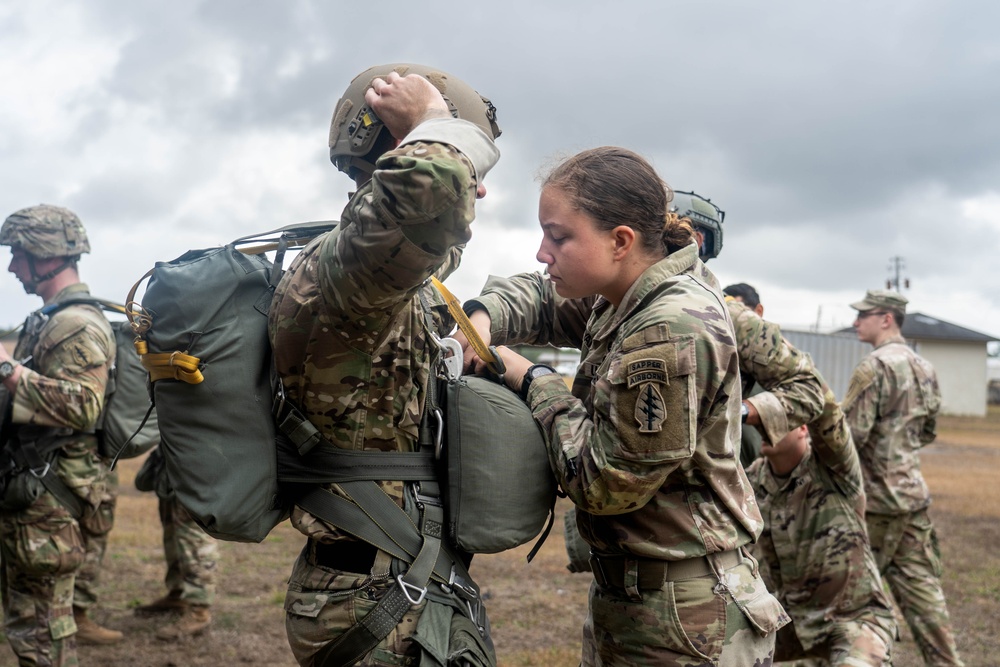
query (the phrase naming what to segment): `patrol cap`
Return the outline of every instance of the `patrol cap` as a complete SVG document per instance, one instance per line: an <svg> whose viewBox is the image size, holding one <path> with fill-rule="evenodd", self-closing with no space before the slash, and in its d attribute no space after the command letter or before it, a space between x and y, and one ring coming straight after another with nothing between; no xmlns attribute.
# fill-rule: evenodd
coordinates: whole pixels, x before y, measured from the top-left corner
<svg viewBox="0 0 1000 667"><path fill-rule="evenodd" d="M859 311L867 311L882 308L898 311L905 314L908 299L896 292L885 290L868 290L863 300L850 305L850 307Z"/></svg>
<svg viewBox="0 0 1000 667"><path fill-rule="evenodd" d="M75 213L65 208L46 204L41 204L19 210L9 215L0 228L0 245L18 247L36 258L43 259L59 257L72 257L91 252L86 232L80 220Z"/></svg>
<svg viewBox="0 0 1000 667"><path fill-rule="evenodd" d="M329 138L330 159L341 171L350 175L352 170L359 170L370 175L374 170L376 161L385 150L389 130L365 102L365 93L375 78L384 77L394 71L401 75L418 74L430 81L443 96L453 116L476 124L493 140L500 136L501 131L496 119L496 109L489 99L482 96L459 78L438 69L413 63L396 63L371 67L355 77L336 104L331 124Z"/></svg>

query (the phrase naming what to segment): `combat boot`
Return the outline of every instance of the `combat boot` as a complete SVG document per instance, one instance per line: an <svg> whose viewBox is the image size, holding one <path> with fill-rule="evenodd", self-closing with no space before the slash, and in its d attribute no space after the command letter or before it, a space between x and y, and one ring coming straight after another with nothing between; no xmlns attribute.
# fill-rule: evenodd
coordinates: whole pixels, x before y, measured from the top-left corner
<svg viewBox="0 0 1000 667"><path fill-rule="evenodd" d="M190 605L177 621L161 628L155 633L158 640L175 640L183 637L200 635L208 628L211 622L211 614L208 607L203 605Z"/></svg>
<svg viewBox="0 0 1000 667"><path fill-rule="evenodd" d="M116 643L122 641L124 636L122 632L109 629L101 626L88 617L85 609L78 607L73 608L74 617L77 627L76 639L78 643L88 645L107 645Z"/></svg>
<svg viewBox="0 0 1000 667"><path fill-rule="evenodd" d="M179 592L171 592L166 595L148 604L139 606L134 609L134 614L140 616L148 616L171 613L180 613L184 611L188 608L189 604L186 600L182 599Z"/></svg>

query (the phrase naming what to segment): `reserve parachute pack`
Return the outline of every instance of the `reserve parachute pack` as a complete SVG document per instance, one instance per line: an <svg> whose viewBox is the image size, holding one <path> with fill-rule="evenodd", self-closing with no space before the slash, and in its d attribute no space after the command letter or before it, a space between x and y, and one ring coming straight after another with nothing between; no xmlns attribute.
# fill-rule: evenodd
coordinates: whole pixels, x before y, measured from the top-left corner
<svg viewBox="0 0 1000 667"><path fill-rule="evenodd" d="M414 560L423 537L399 510L373 482L399 479L421 490L422 504L435 493L445 510L443 520L452 542L468 553L494 553L523 544L536 537L553 515L556 485L548 465L544 439L527 406L505 386L484 379L439 373L439 380L430 384L418 452L346 451L327 442L307 418L285 398L273 367L266 320L287 249L302 246L336 227L336 221L299 224L238 239L223 247L191 251L172 261L159 263L131 289L129 316L141 338L138 348L152 385L152 395L160 417L161 446L168 477L178 499L210 535L224 540L259 541L297 505L402 560ZM355 502L351 503L321 487L336 482ZM146 277L150 278L140 306L134 302L134 293ZM387 527L379 534L370 534L371 525ZM264 253L275 251L273 262Z"/></svg>
<svg viewBox="0 0 1000 667"><path fill-rule="evenodd" d="M151 402L147 386L147 375L134 345L136 337L128 320L108 321L114 334L116 349L116 361L110 372L105 394L104 408L95 427L98 443L98 452L102 458L110 459L112 468L117 460L137 457L149 451L159 442L159 437L157 416ZM81 304L94 306L106 312L121 315L126 314L126 306L92 296L74 296L43 307L37 312L46 318L68 306Z"/></svg>

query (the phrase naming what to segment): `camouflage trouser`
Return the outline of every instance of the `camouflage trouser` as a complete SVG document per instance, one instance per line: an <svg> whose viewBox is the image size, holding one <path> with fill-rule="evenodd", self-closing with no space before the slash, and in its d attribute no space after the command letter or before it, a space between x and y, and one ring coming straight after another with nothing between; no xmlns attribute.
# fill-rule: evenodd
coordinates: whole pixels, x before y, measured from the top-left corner
<svg viewBox="0 0 1000 667"><path fill-rule="evenodd" d="M118 476L117 471L111 471L101 462L101 468L106 474L106 490L96 510L90 513L81 520L80 525L86 554L84 564L76 574L73 606L88 610L97 604L97 588L109 539L110 532L113 526L116 503L119 491Z"/></svg>
<svg viewBox="0 0 1000 667"><path fill-rule="evenodd" d="M640 592L640 599L630 598L624 591L603 588L594 581L591 586L589 612L583 631L582 667L614 666L627 667L693 667L759 665L771 665L777 629L789 620L776 599L767 591L757 571L756 562L749 558L725 572L722 581L714 575L665 583L660 590Z"/></svg>
<svg viewBox="0 0 1000 667"><path fill-rule="evenodd" d="M389 572L390 560L381 554L372 569L380 575L353 573L329 569L316 564L313 549L314 541L309 540L298 557L293 568L285 601L287 637L294 656L301 665L311 665L313 657L324 646L341 635L374 608L381 596L393 582ZM363 667L416 664L420 654L419 648L411 638L416 628L420 614L427 602L423 602L416 610L409 614L357 665Z"/></svg>
<svg viewBox="0 0 1000 667"><path fill-rule="evenodd" d="M791 623L778 631L774 657L776 662L804 658L808 659L796 661L795 667L891 667L891 649L896 625L888 618L885 623L879 622L840 622L832 627L827 640L807 651L802 646Z"/></svg>
<svg viewBox="0 0 1000 667"><path fill-rule="evenodd" d="M217 543L196 522L185 508L174 498L167 500L160 498L159 503L159 514L163 529L163 544L167 570L165 581L167 590L193 605L212 605L215 593L215 573L217 565Z"/></svg>
<svg viewBox="0 0 1000 667"><path fill-rule="evenodd" d="M79 524L47 490L30 506L19 512L0 512L0 552L2 559L2 594L4 613L4 627L8 642L22 665L53 666L78 666L75 635L77 629L72 614L74 575L84 561L84 551Z"/></svg>
<svg viewBox="0 0 1000 667"><path fill-rule="evenodd" d="M953 635L941 582L942 567L936 535L926 509L909 514L895 515L865 514L872 550L883 578L887 583L911 630L927 665L940 665L957 666L962 665Z"/></svg>

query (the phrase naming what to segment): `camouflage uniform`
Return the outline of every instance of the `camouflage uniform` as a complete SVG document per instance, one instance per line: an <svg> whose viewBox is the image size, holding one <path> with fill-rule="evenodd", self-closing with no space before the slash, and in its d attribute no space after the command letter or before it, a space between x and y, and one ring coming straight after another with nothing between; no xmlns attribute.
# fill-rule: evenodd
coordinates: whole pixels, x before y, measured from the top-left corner
<svg viewBox="0 0 1000 667"><path fill-rule="evenodd" d="M775 475L766 459L758 459L747 471L766 525L754 552L761 564L763 576L791 616L793 623L779 630L774 660L787 660L809 656L828 658L832 665L854 667L888 665L895 628L892 604L884 590L868 541L864 519L865 498L860 463L843 414L831 390L827 389L823 414L809 425L812 446L798 466L786 476Z"/></svg>
<svg viewBox="0 0 1000 667"><path fill-rule="evenodd" d="M867 504L866 518L871 545L882 576L886 580L908 623L928 665L961 665L951 628L940 579L942 570L936 538L927 510L931 502L929 490L920 471L918 450L936 438L936 416L940 406L940 394L934 368L910 348L902 337L897 336L882 342L855 368L844 403L844 409L859 454L864 475Z"/></svg>
<svg viewBox="0 0 1000 667"><path fill-rule="evenodd" d="M441 278L457 266L461 246L470 239L477 183L498 158L495 146L483 132L467 121L447 119L422 122L397 148L382 155L373 178L350 199L337 229L311 243L297 256L278 287L270 311L270 334L277 368L287 394L332 445L350 450L415 451L434 346L428 339L419 291L440 304L427 280L433 272ZM388 555L365 553L365 545L296 506L291 517L293 525L309 538L291 574L286 602L286 630L296 660L310 665L315 653L361 619L393 583ZM412 664L421 654L411 637L427 601L418 606L358 665ZM383 490L402 505L403 483L383 482ZM454 323L438 318L439 334L446 335ZM327 486L336 493L342 492L336 484Z"/></svg>
<svg viewBox="0 0 1000 667"><path fill-rule="evenodd" d="M114 515L119 489L118 472L110 470L103 460L98 460L106 480L105 493L91 519L81 524L82 535L86 556L83 564L75 578L73 606L78 609L89 610L97 605L98 595L97 590L111 531L114 521Z"/></svg>
<svg viewBox="0 0 1000 667"><path fill-rule="evenodd" d="M777 324L765 321L743 303L727 297L727 304L734 328L743 392L743 400L755 407L760 417L762 434L771 442L777 442L790 431L818 417L823 409L823 382L808 355L797 350L784 339ZM741 454L741 462L747 468L752 458ZM764 390L750 395L755 383Z"/></svg>
<svg viewBox="0 0 1000 667"><path fill-rule="evenodd" d="M61 481L85 503L84 523L101 520L96 510L106 495L107 483L97 453L97 440L92 431L102 409L109 370L114 361L115 343L111 328L99 309L86 305L72 305L56 312L44 324L35 317L29 317L15 352L15 358L28 359L12 398L6 395L13 435L23 441L36 438L40 442L53 437L66 439L56 453L53 465ZM22 665L77 665L74 634L77 628L72 615L74 576L85 560L80 524L48 490L43 489L31 505L21 510L0 509L0 543L3 565L3 598L7 639ZM79 283L63 289L51 302L89 293L85 284Z"/></svg>
<svg viewBox="0 0 1000 667"><path fill-rule="evenodd" d="M484 307L490 314L492 343L571 346L580 348L582 360L570 392L558 375L541 376L530 384L528 402L549 443L549 459L561 485L577 506L578 527L594 553L589 615L584 628L583 665L662 665L769 664L776 630L789 620L757 574L757 565L743 547L757 538L763 526L750 485L735 455L740 430L738 364L731 323L715 278L698 259L694 243L646 269L616 308L602 297L568 300L557 296L550 281L540 274L524 274L507 279L490 278L481 296L466 305L468 311Z"/></svg>

